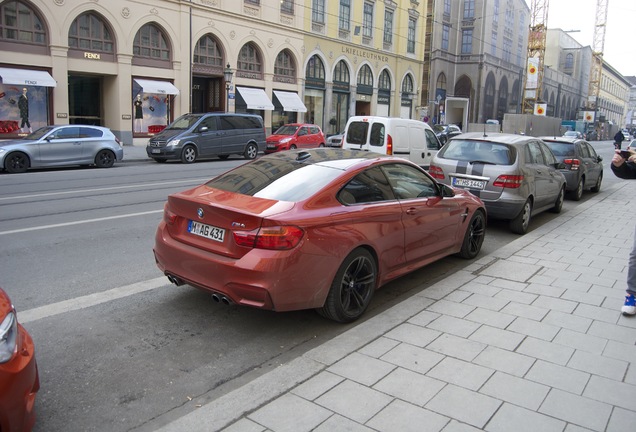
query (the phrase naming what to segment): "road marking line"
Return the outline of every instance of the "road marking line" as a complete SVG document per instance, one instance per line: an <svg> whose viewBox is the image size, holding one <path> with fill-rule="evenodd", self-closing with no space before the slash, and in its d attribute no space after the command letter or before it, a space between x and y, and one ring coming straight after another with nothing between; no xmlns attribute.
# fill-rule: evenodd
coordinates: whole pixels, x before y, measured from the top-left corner
<svg viewBox="0 0 636 432"><path fill-rule="evenodd" d="M165 277L160 277L109 290L59 302L27 310L18 311L18 318L20 323L24 324L64 313L87 308L114 300L162 287L169 283Z"/></svg>
<svg viewBox="0 0 636 432"><path fill-rule="evenodd" d="M18 196L14 196L0 197L0 201L14 200L18 199L37 198L59 195L65 195L79 193L89 193L123 189L128 189L140 187L168 185L186 183L193 183L200 184L200 182L209 180L209 178L201 178L199 179L192 179L176 181L171 181L151 183L145 183L129 185L125 185L114 187L110 187L87 189L74 190L55 192L42 193Z"/></svg>
<svg viewBox="0 0 636 432"><path fill-rule="evenodd" d="M113 216L69 222L34 227L18 229L6 231L0 231L0 236L5 235L26 232L34 231L52 228L56 228L89 223L96 222L100 222L110 220L139 216L158 213L164 212L162 208L161 210L154 210L145 212L133 213L122 215Z"/></svg>

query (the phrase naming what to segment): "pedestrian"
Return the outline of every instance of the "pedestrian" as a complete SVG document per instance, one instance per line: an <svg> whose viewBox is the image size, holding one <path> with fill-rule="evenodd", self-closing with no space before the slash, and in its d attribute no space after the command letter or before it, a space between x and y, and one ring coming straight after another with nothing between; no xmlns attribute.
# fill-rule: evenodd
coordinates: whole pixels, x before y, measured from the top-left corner
<svg viewBox="0 0 636 432"><path fill-rule="evenodd" d="M628 266L626 295L624 304L621 310L622 314L631 316L636 315L636 231L635 231L632 248L629 255ZM624 179L636 179L636 154L633 154L627 159L621 156L621 152L617 150L612 158L611 169L617 177Z"/></svg>
<svg viewBox="0 0 636 432"><path fill-rule="evenodd" d="M625 138L621 130L619 129L617 133L616 133L614 137L614 141L615 149L621 150L621 145L623 141Z"/></svg>

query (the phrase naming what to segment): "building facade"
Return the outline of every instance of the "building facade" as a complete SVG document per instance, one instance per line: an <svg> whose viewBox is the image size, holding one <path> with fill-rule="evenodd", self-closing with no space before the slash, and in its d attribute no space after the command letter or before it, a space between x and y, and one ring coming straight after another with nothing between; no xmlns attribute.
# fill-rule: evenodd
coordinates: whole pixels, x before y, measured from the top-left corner
<svg viewBox="0 0 636 432"><path fill-rule="evenodd" d="M427 103L434 123L445 123L445 101L447 97L469 98L469 123L483 123L490 119L502 120L505 113L519 113L527 53L528 29L530 19L528 6L524 0L434 0L430 50L430 66L425 66L429 80L422 84L428 86Z"/></svg>
<svg viewBox="0 0 636 432"><path fill-rule="evenodd" d="M29 130L49 124L80 123L107 126L125 143L146 139L159 131L179 115L190 112L229 111L259 113L263 118L268 133L287 121L308 121L317 123L328 133L341 131L348 117L355 114L380 114L418 118L418 93L421 76L426 7L416 0L243 0L230 2L222 0L49 0L5 0L0 3L0 75L2 79L0 86L0 139L24 135ZM25 87L28 100L28 119L17 107Z"/></svg>

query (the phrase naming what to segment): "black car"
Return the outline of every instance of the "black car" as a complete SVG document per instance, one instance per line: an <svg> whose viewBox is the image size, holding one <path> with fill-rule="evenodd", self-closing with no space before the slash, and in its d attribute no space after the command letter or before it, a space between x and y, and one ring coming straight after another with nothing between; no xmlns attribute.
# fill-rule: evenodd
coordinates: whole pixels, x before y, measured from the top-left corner
<svg viewBox="0 0 636 432"><path fill-rule="evenodd" d="M558 161L564 164L563 168L560 170L564 175L566 179L566 189L573 200L577 201L581 199L585 189L589 189L593 192L597 192L600 190L603 176L603 170L602 157L598 155L593 147L586 141L582 139L563 137L542 137L542 139L552 151Z"/></svg>
<svg viewBox="0 0 636 432"><path fill-rule="evenodd" d="M433 126L433 129L438 139L442 145L446 143L449 139L462 133L462 130L456 125L449 124L449 125L438 124Z"/></svg>

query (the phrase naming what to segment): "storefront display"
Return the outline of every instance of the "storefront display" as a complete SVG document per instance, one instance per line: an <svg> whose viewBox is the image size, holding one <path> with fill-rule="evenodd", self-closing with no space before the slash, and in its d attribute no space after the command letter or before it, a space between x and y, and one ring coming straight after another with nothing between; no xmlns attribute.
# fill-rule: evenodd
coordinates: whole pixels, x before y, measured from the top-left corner
<svg viewBox="0 0 636 432"><path fill-rule="evenodd" d="M48 125L48 96L47 87L35 86L25 86L21 87L14 85L0 84L0 137L7 135L24 135L42 127Z"/></svg>

